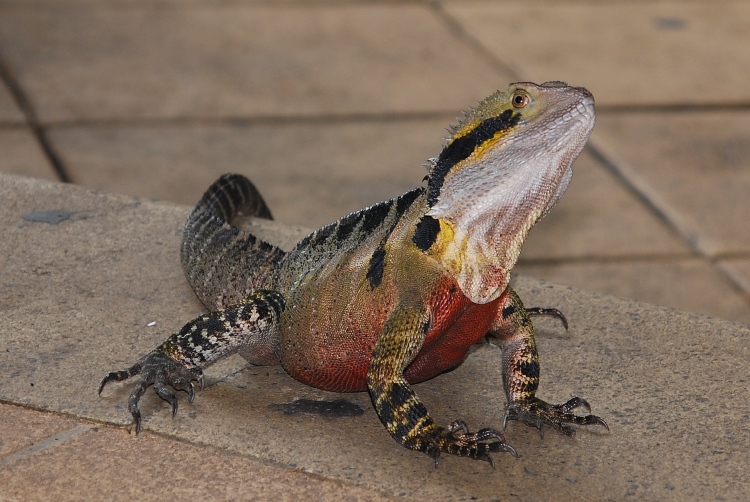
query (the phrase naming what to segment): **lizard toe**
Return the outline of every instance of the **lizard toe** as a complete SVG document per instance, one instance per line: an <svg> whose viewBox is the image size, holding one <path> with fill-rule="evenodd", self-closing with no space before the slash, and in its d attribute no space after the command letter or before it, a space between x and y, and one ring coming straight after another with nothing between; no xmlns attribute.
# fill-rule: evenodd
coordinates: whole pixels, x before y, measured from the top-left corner
<svg viewBox="0 0 750 502"><path fill-rule="evenodd" d="M601 425L609 432L609 427L603 419L593 414L577 415L573 411L580 407L587 411L591 411L590 405L583 398L575 397L565 403L556 405L550 404L542 400L535 398L514 401L507 406L503 422L504 428L508 420L516 420L538 429L543 435L543 427L548 426L566 435L572 436L576 434L576 429L570 425L582 426L591 425Z"/></svg>
<svg viewBox="0 0 750 502"><path fill-rule="evenodd" d="M155 350L144 357L137 363L127 370L112 372L105 376L98 389L100 395L107 382L116 381L121 381L136 375L140 376L129 396L128 403L128 409L132 416L136 434L140 433L142 429L142 416L138 405L139 401L149 386L153 385L156 394L169 403L172 409L172 417L176 415L178 407L178 399L169 386L177 390L185 390L188 394L188 401L192 403L195 397L195 387L192 381L197 381L201 390L204 386L204 378L202 372L198 369L189 368L159 350Z"/></svg>
<svg viewBox="0 0 750 502"><path fill-rule="evenodd" d="M450 424L448 428L438 430L439 436L435 441L436 450L456 455L467 457L477 460L487 461L495 469L495 461L490 452L509 452L515 457L519 457L515 449L506 443L503 434L495 429L487 428L480 429L476 432L471 432L465 422L461 420L456 420Z"/></svg>

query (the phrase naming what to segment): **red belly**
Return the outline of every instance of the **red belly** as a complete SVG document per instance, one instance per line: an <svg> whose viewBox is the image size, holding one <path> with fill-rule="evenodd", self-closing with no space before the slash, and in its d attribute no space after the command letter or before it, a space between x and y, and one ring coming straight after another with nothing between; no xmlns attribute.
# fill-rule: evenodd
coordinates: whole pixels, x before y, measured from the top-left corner
<svg viewBox="0 0 750 502"><path fill-rule="evenodd" d="M282 363L291 376L307 385L335 392L354 392L367 390L367 375L370 365L373 351L391 309L396 306L392 305L383 309L362 313L349 312L344 321L338 321L326 315L318 317L308 325L304 337L298 332L287 340ZM421 349L404 373L409 383L421 382L458 366L464 359L470 347L480 341L486 334L497 313L498 305L503 297L487 304L481 305L471 303L451 281L428 301L434 314L432 322Z"/></svg>
<svg viewBox="0 0 750 502"><path fill-rule="evenodd" d="M417 356L407 368L405 374L408 381L412 383L424 381L456 367L463 361L470 347L481 341L488 331L496 315L500 298L487 304L480 305L472 303L460 293L460 298L454 298L446 305L438 306L435 322L427 334L423 347Z"/></svg>

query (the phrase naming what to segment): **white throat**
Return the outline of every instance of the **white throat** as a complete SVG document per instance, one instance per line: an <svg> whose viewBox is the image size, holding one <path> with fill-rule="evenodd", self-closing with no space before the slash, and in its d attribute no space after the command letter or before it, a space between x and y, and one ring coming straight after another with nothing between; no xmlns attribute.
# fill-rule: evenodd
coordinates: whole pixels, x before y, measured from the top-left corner
<svg viewBox="0 0 750 502"><path fill-rule="evenodd" d="M585 100L573 109L526 127L521 126L518 131L500 145L478 155L469 156L444 181L437 201L427 214L447 222L453 229L453 239L443 247L443 258L468 298L476 303L486 303L499 297L507 287L511 270L517 261L522 244L532 226L553 207L565 191L572 177L572 163L581 151L593 127L594 117L593 100Z"/></svg>

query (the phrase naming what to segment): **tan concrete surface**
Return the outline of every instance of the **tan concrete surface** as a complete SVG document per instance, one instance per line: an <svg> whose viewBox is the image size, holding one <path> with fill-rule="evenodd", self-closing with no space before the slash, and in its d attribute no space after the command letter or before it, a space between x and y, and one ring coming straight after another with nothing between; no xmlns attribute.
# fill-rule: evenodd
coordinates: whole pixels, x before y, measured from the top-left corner
<svg viewBox="0 0 750 502"><path fill-rule="evenodd" d="M724 272L728 274L733 278L735 283L746 293L750 293L750 259L729 259L725 260L720 260L718 264Z"/></svg>
<svg viewBox="0 0 750 502"><path fill-rule="evenodd" d="M177 419L151 391L143 399L146 433L137 439L119 427L130 423L125 403L131 384L111 385L99 399L95 391L103 372L127 366L201 309L183 279L176 248L188 208L219 173L244 172L259 185L279 222L314 227L419 183L425 158L438 154L447 125L482 97L512 81L561 79L590 88L597 98L598 123L589 148L577 162L572 186L558 207L532 232L517 270L554 281L746 322L750 320L750 233L745 226L748 186L748 3L735 0L539 0L422 2L299 0L0 0L0 172L55 180L54 159L77 185L140 196L141 200L0 176L0 379L0 500L210 498L218 500L299 498L368 500L392 496L402 499L639 500L740 500L749 499L747 328L520 278L518 289L529 304L560 306L572 321L569 334L546 318L537 321L543 368L541 397L558 400L582 394L612 426L611 434L585 430L572 440L510 424L506 436L524 457L497 456L498 471L464 459L444 459L436 471L426 457L402 449L385 434L365 394L343 396L366 411L361 417L286 416L266 406L298 398L339 398L301 386L277 369L252 369L236 355L208 370L208 387L191 406L182 397ZM495 350L481 349L459 370L417 388L441 424L461 416L473 427L500 426L503 405ZM11 83L24 94L51 145L46 153L7 88ZM302 230L252 223L252 228L287 244ZM188 204L179 208L150 198Z"/></svg>
<svg viewBox="0 0 750 502"><path fill-rule="evenodd" d="M115 428L77 421L68 418L8 405L0 405L0 437L25 439L34 445L7 455L0 453L0 500L161 500L165 499L230 500L298 500L303 497L313 500L353 500L378 501L391 499L374 491L306 474L296 469L277 465L203 446L198 446L147 433L135 437Z"/></svg>
<svg viewBox="0 0 750 502"><path fill-rule="evenodd" d="M248 175L259 188L277 220L316 229L348 213L398 195L420 184L427 171L421 166L427 158L439 154L450 116L440 120L391 120L387 127L372 121L330 121L321 123L225 125L209 124L189 124L177 126L117 126L96 128L78 127L53 130L50 136L69 170L72 179L92 187L152 198L168 196L171 201L193 206L208 186L223 173L238 172Z"/></svg>
<svg viewBox="0 0 750 502"><path fill-rule="evenodd" d="M570 333L548 318L537 323L543 373L541 396L558 402L578 394L590 400L595 412L607 419L612 431L583 430L573 439L547 431L544 437L519 424L510 424L505 435L523 456L498 455L496 472L485 464L458 458L444 458L438 470L426 456L405 450L390 439L376 417L366 394L338 395L316 391L294 381L277 368L246 368L237 357L209 369L206 388L191 405L182 397L177 417L172 420L167 406L149 391L141 404L147 433L138 438L102 426L98 431L77 429L64 443L1 467L0 486L13 488L9 500L44 498L52 491L24 480L48 471L53 487L73 493L95 479L91 494L110 486L138 495L168 486L183 496L215 494L217 499L251 498L241 489L253 481L239 476L247 463L269 465L275 470L258 474L271 488L291 497L311 479L289 470L314 474L313 480L332 480L316 487L332 499L349 489L416 500L481 499L623 499L651 500L712 498L717 494L736 500L749 496L750 436L747 432L750 396L745 380L750 329L734 324L523 279L515 282L527 305L555 305L569 315ZM0 175L0 228L7 237L0 245L6 266L0 269L0 306L6 318L0 329L0 368L12 368L0 390L0 401L46 410L99 423L126 424L131 420L125 406L131 383L110 385L100 399L95 390L104 373L128 365L201 310L181 274L178 260L179 230L188 208ZM473 353L459 369L416 387L437 421L444 424L460 416L474 427L502 425L503 402L498 351L486 345ZM288 416L268 407L302 397L312 399L343 397L366 410L358 417ZM287 241L299 232L281 228L280 236ZM100 479L90 472L93 466L103 466ZM164 466L169 477L153 477ZM201 474L199 466L205 457L208 466Z"/></svg>
<svg viewBox="0 0 750 502"><path fill-rule="evenodd" d="M491 88L510 79L475 52L464 50L464 42L454 36L427 5L332 4L310 5L245 4L234 2L207 7L196 4L136 4L116 8L77 3L39 8L5 7L0 18L0 45L43 121L192 117L226 117L362 113L452 111L476 102Z"/></svg>
<svg viewBox="0 0 750 502"><path fill-rule="evenodd" d="M750 233L747 229L747 216L750 212L750 170L747 165L750 154L750 112L739 110L719 112L705 110L701 111L686 111L669 115L654 113L642 113L637 115L604 115L597 125L597 139L623 160L695 228L698 233L713 244L713 255L747 252L750 247Z"/></svg>
<svg viewBox="0 0 750 502"><path fill-rule="evenodd" d="M566 79L589 87L597 97L599 121L591 147L577 164L573 185L559 207L534 231L521 256L524 263L557 278L571 265L579 271L571 281L594 289L610 271L626 284L611 290L649 301L657 291L665 304L692 310L696 302L680 288L690 277L669 285L674 273L653 266L648 282L628 272L643 263L666 263L694 258L702 261L733 295L705 297L705 312L725 312L737 321L747 319L750 306L748 279L727 260L750 260L750 246L740 218L746 199L743 147L748 141L743 68L748 68L742 26L750 21L750 10L742 2L654 1L409 2L373 1L105 1L8 0L0 2L0 78L18 87L38 117L50 145L49 153L18 127L25 120L5 88L0 95L0 171L49 178L56 176L47 166L56 163L75 184L191 205L220 172L241 171L257 181L279 221L314 227L415 185L425 172L418 166L439 151L447 126L478 99L514 80Z"/></svg>
<svg viewBox="0 0 750 502"><path fill-rule="evenodd" d="M0 150L2 154L0 158L0 172L34 177L54 181L58 179L48 159L44 154L38 142L31 131L25 127L14 128L0 129Z"/></svg>
<svg viewBox="0 0 750 502"><path fill-rule="evenodd" d="M23 114L16 104L8 88L4 86L0 86L0 123L23 123L24 119Z"/></svg>
<svg viewBox="0 0 750 502"><path fill-rule="evenodd" d="M568 190L556 207L532 230L522 249L521 263L538 261L553 262L569 259L615 259L658 256L686 256L691 249L662 221L657 218L627 190L588 152L584 152L574 164L574 175Z"/></svg>
<svg viewBox="0 0 750 502"><path fill-rule="evenodd" d="M0 442L0 467L4 468L17 458L21 458L26 452L32 451L33 447L48 438L73 429L78 425L77 420L70 418L49 413L45 413L6 404L0 404Z"/></svg>
<svg viewBox="0 0 750 502"><path fill-rule="evenodd" d="M744 84L750 64L750 53L745 49L747 42L746 26L750 15L750 5L746 2L655 2L651 3L611 2L476 2L448 1L444 8L480 41L481 45L514 70L515 74L532 81L560 80L583 84L595 94L598 104L624 106L741 103L750 99L750 91Z"/></svg>
<svg viewBox="0 0 750 502"><path fill-rule="evenodd" d="M630 260L626 263L584 260L577 262L545 264L521 264L515 268L516 273L545 278L553 283L564 284L591 291L599 291L621 297L631 298L636 296L652 304L685 309L709 316L735 320L750 324L750 316L743 293L734 288L716 268L697 258L654 259L641 261ZM722 301L710 301L718 297Z"/></svg>

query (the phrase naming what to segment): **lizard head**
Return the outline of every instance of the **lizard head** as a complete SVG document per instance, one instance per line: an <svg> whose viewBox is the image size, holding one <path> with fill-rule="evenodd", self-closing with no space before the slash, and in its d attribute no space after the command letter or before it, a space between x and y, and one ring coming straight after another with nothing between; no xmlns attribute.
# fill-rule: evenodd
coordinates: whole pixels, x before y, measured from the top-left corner
<svg viewBox="0 0 750 502"><path fill-rule="evenodd" d="M426 215L440 220L442 238L435 249L451 261L462 288L475 300L485 301L500 294L519 255L521 245L531 227L554 206L566 189L572 176L572 163L582 150L593 128L595 120L593 95L584 88L569 86L562 82L548 82L540 85L529 83L514 83L504 92L498 92L485 99L451 130L451 136L439 157L434 161L428 177L427 200L429 208Z"/></svg>
<svg viewBox="0 0 750 502"><path fill-rule="evenodd" d="M569 86L562 82L553 81L539 85L531 83L514 83L504 92L499 91L484 100L451 129L451 136L440 155L434 162L428 178L428 202L431 207L444 207L452 195L470 190L485 192L505 184L511 178L532 180L543 171L569 171L570 166L582 149L593 128L595 120L593 95L585 88ZM457 192L456 187L464 187Z"/></svg>

